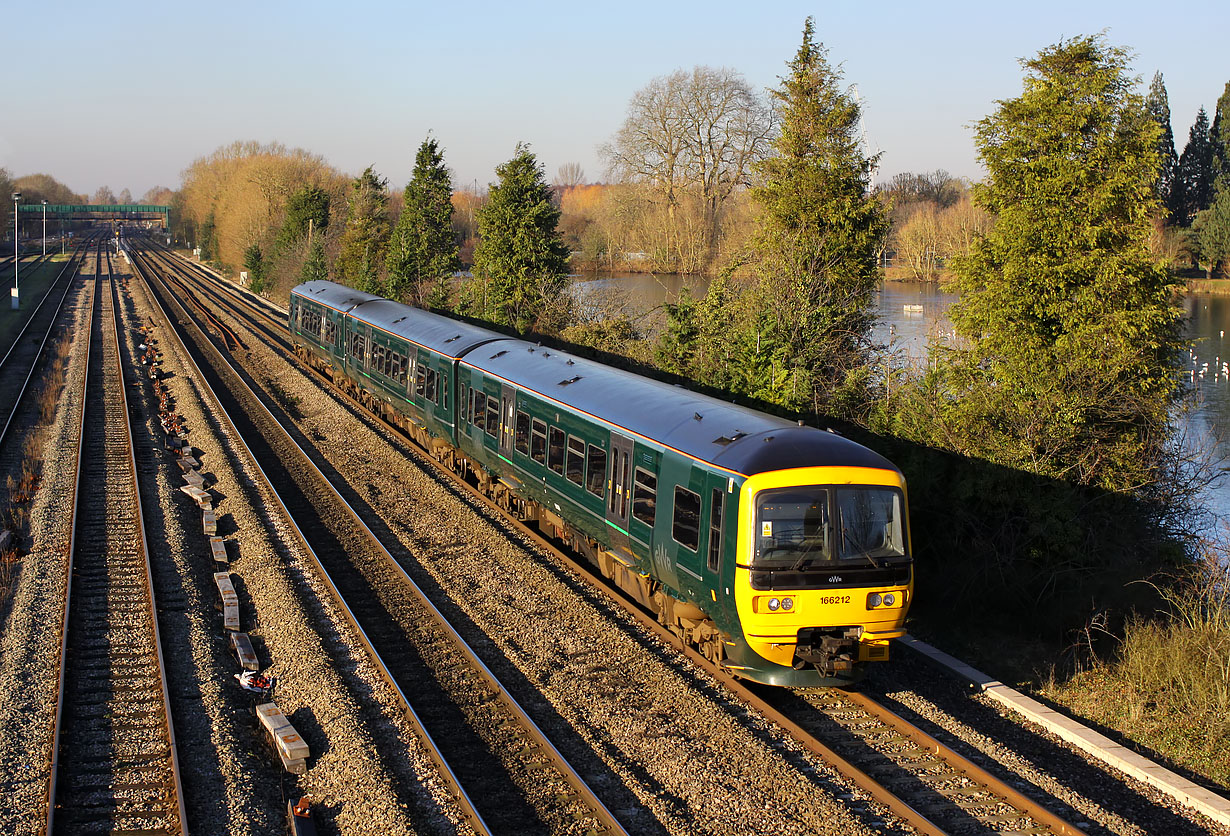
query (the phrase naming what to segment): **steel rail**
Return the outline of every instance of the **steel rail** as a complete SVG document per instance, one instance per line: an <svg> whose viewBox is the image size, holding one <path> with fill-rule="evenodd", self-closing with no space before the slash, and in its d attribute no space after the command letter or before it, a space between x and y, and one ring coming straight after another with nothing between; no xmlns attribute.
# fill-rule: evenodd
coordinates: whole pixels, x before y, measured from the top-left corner
<svg viewBox="0 0 1230 836"><path fill-rule="evenodd" d="M494 689L498 697L539 747L550 757L562 777L601 823L608 833L626 834L625 830L562 754L532 720L496 676L460 636L446 618L404 570L376 535L290 435L283 430L285 441L298 450L303 460L357 526L361 529L435 621L449 636L475 671ZM337 586L303 534L293 516L254 456L248 451L250 458L292 526L301 545L310 556L335 601L371 655L382 677L393 689L402 705L402 709L421 735L431 757L452 791L476 830L483 833L491 832L415 710L362 627ZM281 424L255 393L250 393L267 418L280 428ZM246 449L248 444L237 430L234 435ZM234 423L219 404L220 410L233 429ZM231 360L216 352L219 360L232 364ZM217 398L207 381L203 381L216 402Z"/></svg>
<svg viewBox="0 0 1230 836"><path fill-rule="evenodd" d="M133 514L143 570L145 615L150 632L162 706L161 724L165 739L171 774L170 790L174 795L175 816L179 834L188 836L189 830L164 658L158 622L158 612L142 504L138 482L135 451L125 379L124 358L120 338L122 327L117 287L107 254L107 279L111 304L111 315L103 326L103 340L109 335L117 366L114 370L123 429L127 441L125 457L128 474L133 490ZM64 701L72 606L71 584L76 564L79 511L82 495L82 462L87 414L90 348L87 348L86 387L82 402L74 492L64 619L62 625L59 679L48 796L47 834L54 834L59 794L58 782L61 763L61 742L64 729ZM93 312L102 279L102 253L105 247L100 245L99 262L95 275L95 287L90 306L90 329L86 332L89 345L93 342Z"/></svg>
<svg viewBox="0 0 1230 836"><path fill-rule="evenodd" d="M538 531L513 517L459 475L422 450L413 440L358 400L330 385L329 391L342 396L349 404L405 439L438 472L451 480L453 484L497 514L518 532L583 576L615 600L641 624L724 684L733 693L777 724L799 743L829 763L921 833L943 836L943 829L803 728L747 687L743 682L687 645L585 563L578 561ZM1072 836L1084 832L869 697L856 692L842 692L853 702L923 748L934 753L961 774L1056 834ZM242 305L289 337L287 326L228 288L222 287L237 304ZM295 361L320 381L330 383L327 377L295 356ZM211 275L201 280L220 284Z"/></svg>
<svg viewBox="0 0 1230 836"><path fill-rule="evenodd" d="M32 311L0 362L0 372L4 369L31 325L51 295L51 291L69 269L71 267L76 268L64 284L64 289L56 306L55 312L51 314L47 329L41 339L28 372L17 394L13 399L11 408L0 431L0 447L3 446L17 413L37 370L45 349L62 311L64 302L72 285L72 281L79 272L84 260L81 250L86 246L84 242L67 262L33 311Z"/></svg>

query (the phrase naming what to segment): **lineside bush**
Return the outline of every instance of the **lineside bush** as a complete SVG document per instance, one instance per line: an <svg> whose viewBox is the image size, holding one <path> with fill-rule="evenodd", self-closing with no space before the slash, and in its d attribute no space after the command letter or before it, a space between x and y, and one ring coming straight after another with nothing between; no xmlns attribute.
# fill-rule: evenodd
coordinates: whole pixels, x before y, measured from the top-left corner
<svg viewBox="0 0 1230 836"><path fill-rule="evenodd" d="M1154 750L1177 765L1197 771L1230 789L1230 545L1223 543L1207 546L1202 562L1177 579L1157 587L1167 608L1153 616L1129 619L1114 655L1106 659L1095 656L1089 668L1060 684L1052 681L1042 693L1084 716Z"/></svg>

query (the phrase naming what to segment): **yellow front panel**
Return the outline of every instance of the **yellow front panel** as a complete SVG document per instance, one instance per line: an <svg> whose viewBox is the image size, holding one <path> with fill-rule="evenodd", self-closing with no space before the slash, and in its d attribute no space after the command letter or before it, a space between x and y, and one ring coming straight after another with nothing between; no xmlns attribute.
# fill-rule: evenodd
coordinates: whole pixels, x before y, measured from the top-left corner
<svg viewBox="0 0 1230 836"><path fill-rule="evenodd" d="M859 626L863 627L862 643L879 644L904 633L904 622L914 585L841 589L781 590L770 592L751 589L749 569L736 570L735 589L736 604L745 639L755 652L774 663L789 666L792 662L798 631L803 628ZM896 472L878 469L843 467L812 467L769 472L748 477L741 490L738 535L738 563L746 565L751 557L755 518L755 494L766 489L800 486L865 485L896 487L905 492L904 479ZM869 594L893 592L899 598L895 606L868 609ZM791 598L793 607L771 611L766 604L772 598ZM903 508L908 541L908 504Z"/></svg>

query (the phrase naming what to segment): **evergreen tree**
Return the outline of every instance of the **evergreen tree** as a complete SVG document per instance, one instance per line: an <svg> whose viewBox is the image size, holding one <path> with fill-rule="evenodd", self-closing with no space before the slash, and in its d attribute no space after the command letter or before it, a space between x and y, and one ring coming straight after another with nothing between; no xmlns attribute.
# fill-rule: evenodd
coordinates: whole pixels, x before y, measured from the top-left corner
<svg viewBox="0 0 1230 836"><path fill-rule="evenodd" d="M1222 95L1218 99L1210 132L1212 148L1214 187L1215 191L1230 191L1230 82L1227 82Z"/></svg>
<svg viewBox="0 0 1230 836"><path fill-rule="evenodd" d="M1127 52L1097 37L1078 37L1048 48L1023 63L1028 72L1021 97L1000 102L999 110L976 124L976 143L988 177L974 188L975 201L995 217L993 229L956 263L961 298L952 311L954 322L969 346L943 368L950 387L938 396L948 416L941 431L964 452L1024 470L1116 490L1133 490L1152 483L1162 460L1169 408L1176 393L1176 361L1182 344L1179 313L1171 302L1175 281L1149 255L1150 217L1158 209L1155 190L1159 130L1127 74Z"/></svg>
<svg viewBox="0 0 1230 836"><path fill-rule="evenodd" d="M217 260L217 247L215 212L211 211L200 225L198 246L200 250L200 259L204 262L211 262Z"/></svg>
<svg viewBox="0 0 1230 836"><path fill-rule="evenodd" d="M451 178L436 140L430 137L422 143L417 153L413 176L405 191L403 210L391 238L387 259L389 294L391 298L410 302L421 307L442 308L447 306L451 289L451 274L461 269L458 244L452 226L453 207Z"/></svg>
<svg viewBox="0 0 1230 836"><path fill-rule="evenodd" d="M1185 226L1189 225L1197 213L1210 205L1213 195L1213 147L1210 137L1210 128L1206 111L1201 107L1198 112L1196 120L1189 132L1189 139L1179 160L1178 177L1182 184L1183 198L1179 223Z"/></svg>
<svg viewBox="0 0 1230 836"><path fill-rule="evenodd" d="M1154 76L1145 100L1146 107L1150 114L1158 124L1161 131L1158 142L1159 174L1157 181L1157 196L1164 206L1170 208L1172 185L1176 176L1177 158L1174 141L1168 97L1162 74L1158 71Z"/></svg>
<svg viewBox="0 0 1230 836"><path fill-rule="evenodd" d="M674 303L665 302L666 327L661 334L655 347L655 359L658 367L671 373L695 379L693 363L700 332L698 321L698 305L689 288L683 287Z"/></svg>
<svg viewBox="0 0 1230 836"><path fill-rule="evenodd" d="M555 206L541 165L526 145L518 144L513 158L495 169L499 181L491 186L488 201L477 213L481 239L475 249L473 270L476 280L467 290L467 309L498 324L508 325L523 333L541 323L542 316L559 298L567 285L569 253L557 230L561 211Z"/></svg>
<svg viewBox="0 0 1230 836"><path fill-rule="evenodd" d="M300 273L300 282L304 283L312 281L328 279L328 269L326 261L323 238L314 238Z"/></svg>
<svg viewBox="0 0 1230 836"><path fill-rule="evenodd" d="M353 181L348 201L349 210L346 228L342 235L339 253L333 270L342 283L360 290L380 294L385 290L378 273L385 260L390 231L387 209L387 180L378 176L370 165L363 173Z"/></svg>
<svg viewBox="0 0 1230 836"><path fill-rule="evenodd" d="M311 230L314 234L323 232L328 226L331 200L329 194L319 187L312 185L305 185L291 195L286 204L285 219L278 233L276 247L279 252L285 252Z"/></svg>
<svg viewBox="0 0 1230 836"><path fill-rule="evenodd" d="M244 266L248 274L249 289L255 293L262 293L265 288L265 265L262 251L258 243L254 242L245 249L244 258Z"/></svg>
<svg viewBox="0 0 1230 836"><path fill-rule="evenodd" d="M1218 189L1215 200L1209 208L1198 213L1193 222L1191 230L1200 261L1205 265L1206 276L1211 279L1221 265L1225 265L1230 258L1230 188Z"/></svg>
<svg viewBox="0 0 1230 836"><path fill-rule="evenodd" d="M877 158L865 156L860 146L859 105L840 85L842 75L828 63L823 46L814 42L814 20L805 21L802 43L778 89L773 92L781 129L774 143L774 154L755 167L764 184L752 192L763 212L753 247L758 258L759 288L751 309L762 361L768 363L762 379L770 385L756 394L793 408L839 413L864 397L857 389L867 357L867 334L874 317L869 304L880 277L874 255L889 227L882 205L870 193L871 177Z"/></svg>

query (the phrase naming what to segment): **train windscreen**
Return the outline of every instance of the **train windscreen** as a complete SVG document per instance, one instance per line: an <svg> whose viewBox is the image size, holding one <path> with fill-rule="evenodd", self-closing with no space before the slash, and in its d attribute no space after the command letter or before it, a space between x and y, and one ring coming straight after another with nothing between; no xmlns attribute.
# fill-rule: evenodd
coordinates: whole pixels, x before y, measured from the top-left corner
<svg viewBox="0 0 1230 836"><path fill-rule="evenodd" d="M802 486L763 491L756 496L756 533L751 564L756 569L801 570L813 566L838 562L861 562L879 566L884 562L906 557L904 509L900 491L891 488L868 486Z"/></svg>

